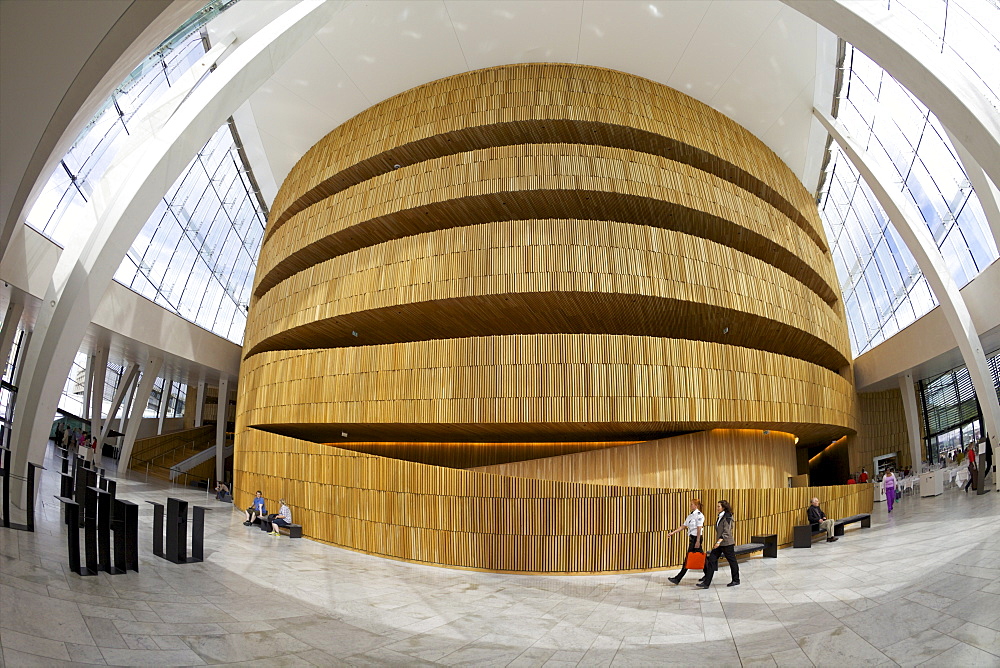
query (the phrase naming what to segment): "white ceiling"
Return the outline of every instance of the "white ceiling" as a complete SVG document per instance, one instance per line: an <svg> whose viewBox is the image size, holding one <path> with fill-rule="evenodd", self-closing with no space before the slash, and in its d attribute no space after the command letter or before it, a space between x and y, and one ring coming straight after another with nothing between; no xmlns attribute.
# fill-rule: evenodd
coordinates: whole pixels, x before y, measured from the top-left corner
<svg viewBox="0 0 1000 668"><path fill-rule="evenodd" d="M602 66L646 77L690 94L740 123L761 139L787 163L811 191L816 185L826 135L810 116L814 103L830 108L837 38L777 0L675 0L654 2L622 0L355 0L344 2L341 11L254 95L235 117L262 189L269 202L286 174L307 149L335 127L379 101L429 81L475 69L519 62L566 62ZM240 3L212 23L210 33L216 38L230 31L244 38L287 6L287 1L257 0Z"/></svg>

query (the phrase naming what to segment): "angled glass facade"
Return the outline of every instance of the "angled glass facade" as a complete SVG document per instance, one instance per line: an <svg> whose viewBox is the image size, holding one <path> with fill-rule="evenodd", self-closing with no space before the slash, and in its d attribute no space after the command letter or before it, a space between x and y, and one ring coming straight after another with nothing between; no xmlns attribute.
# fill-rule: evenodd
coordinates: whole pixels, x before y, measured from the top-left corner
<svg viewBox="0 0 1000 668"><path fill-rule="evenodd" d="M916 98L865 55L848 44L843 84L839 97L838 120L872 157L892 167L899 180L894 182L914 212L922 217L936 242L957 285L964 286L999 256L981 205L949 139L938 120ZM848 316L853 353L858 356L931 310L937 303L922 274L869 189L839 147L833 143L818 207L831 245Z"/></svg>
<svg viewBox="0 0 1000 668"><path fill-rule="evenodd" d="M213 135L162 199L115 274L115 280L182 317L233 342L242 343L249 293L267 214L264 203L257 193L249 167L241 157L234 123L230 121ZM137 122L167 94L176 81L207 52L202 27L213 17L233 4L236 0L217 0L208 4L153 53L120 85L63 158L27 217L28 224L60 245L71 243L73 227L88 205L94 189L129 138L129 126Z"/></svg>
<svg viewBox="0 0 1000 668"><path fill-rule="evenodd" d="M250 177L237 149L232 128L227 124L218 130L161 200L157 208L133 243L114 279L163 307L206 329L237 343L242 343L246 322L246 311L267 215L254 191Z"/></svg>

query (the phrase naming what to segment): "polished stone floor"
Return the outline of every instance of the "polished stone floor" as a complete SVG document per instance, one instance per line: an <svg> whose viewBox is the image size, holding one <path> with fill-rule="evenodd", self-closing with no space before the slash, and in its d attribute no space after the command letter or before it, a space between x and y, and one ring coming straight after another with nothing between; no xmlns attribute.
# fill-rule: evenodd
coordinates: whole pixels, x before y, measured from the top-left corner
<svg viewBox="0 0 1000 668"><path fill-rule="evenodd" d="M385 560L303 540L276 538L243 526L231 507L201 493L131 480L119 481L119 496L140 503L141 563L138 574L82 578L67 572L54 461L42 481L38 531L33 534L0 529L0 666L87 664L132 665L196 665L225 663L266 666L303 665L682 666L860 666L865 665L1000 666L1000 494L977 496L952 490L937 498L905 497L891 516L877 503L871 529L854 529L833 545L818 540L810 550L781 549L777 559L743 558L741 588L725 588L729 573L724 567L711 591L695 590L693 576L677 587L665 580L670 573L566 577L530 577L450 570ZM163 500L169 493L209 506L204 564L174 565L152 556L149 541L152 510L145 500Z"/></svg>

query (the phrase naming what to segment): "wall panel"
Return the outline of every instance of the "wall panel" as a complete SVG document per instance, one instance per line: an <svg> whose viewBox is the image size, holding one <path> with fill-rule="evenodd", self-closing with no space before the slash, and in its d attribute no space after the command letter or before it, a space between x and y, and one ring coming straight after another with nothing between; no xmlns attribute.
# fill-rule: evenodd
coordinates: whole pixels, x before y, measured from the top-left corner
<svg viewBox="0 0 1000 668"><path fill-rule="evenodd" d="M650 442L475 468L480 472L512 476L587 483L687 489L702 488L768 488L785 487L797 470L794 435L784 432L756 430L719 429L654 440Z"/></svg>
<svg viewBox="0 0 1000 668"><path fill-rule="evenodd" d="M684 517L692 493L712 505L722 494L735 502L739 539L771 531L787 543L812 494L820 495L829 514L849 514L871 508L870 489L785 489L795 465L791 441L828 442L854 432L856 401L849 371L850 348L835 270L811 195L774 153L733 121L673 89L627 74L582 65L510 65L456 75L386 99L335 129L308 152L290 172L272 208L251 300L237 406L235 480L238 504L256 489L289 499L308 536L369 553L433 564L518 572L575 573L661 568L680 562L685 541L664 538ZM756 436L693 435L667 444L621 445L713 429L754 429ZM524 478L461 469L498 464ZM530 455L556 458L513 465Z"/></svg>
<svg viewBox="0 0 1000 668"><path fill-rule="evenodd" d="M710 510L721 497L731 501L737 518L736 539L742 543L758 533L776 533L781 544L791 543L793 525L805 523L805 511L811 497L818 496L829 517L841 517L872 510L871 485L760 489L704 489L678 490L535 480L437 467L359 453L249 429L243 434L236 461L235 503L249 506L254 490L262 489L271 504L280 496L287 500L306 537L372 554L428 564L496 571L554 574L571 574L668 568L680 564L687 546L683 536L667 538L665 534L683 522L690 498L699 496Z"/></svg>

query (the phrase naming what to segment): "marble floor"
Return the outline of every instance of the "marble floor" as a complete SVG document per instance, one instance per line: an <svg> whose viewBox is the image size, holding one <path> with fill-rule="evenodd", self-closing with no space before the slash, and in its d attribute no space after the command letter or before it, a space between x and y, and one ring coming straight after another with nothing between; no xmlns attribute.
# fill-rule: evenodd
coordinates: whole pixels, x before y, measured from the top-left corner
<svg viewBox="0 0 1000 668"><path fill-rule="evenodd" d="M696 590L691 576L678 587L666 581L671 572L602 576L548 577L503 575L451 570L385 560L304 540L274 538L243 525L231 506L198 492L133 480L119 481L119 496L140 503L141 561L139 573L82 578L67 572L54 461L42 479L38 531L33 534L0 529L0 666L235 664L265 666L307 665L682 666L1000 666L1000 494L977 496L952 490L937 498L905 497L891 516L877 503L871 529L852 529L837 543L816 542L811 550L781 549L777 559L741 559L742 587L725 588L729 573L724 567L711 591ZM144 500L163 500L169 493L209 506L204 564L174 565L152 556L149 543L152 508Z"/></svg>

